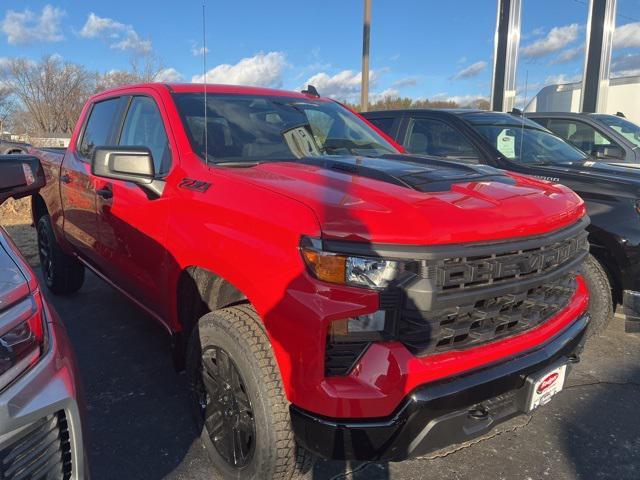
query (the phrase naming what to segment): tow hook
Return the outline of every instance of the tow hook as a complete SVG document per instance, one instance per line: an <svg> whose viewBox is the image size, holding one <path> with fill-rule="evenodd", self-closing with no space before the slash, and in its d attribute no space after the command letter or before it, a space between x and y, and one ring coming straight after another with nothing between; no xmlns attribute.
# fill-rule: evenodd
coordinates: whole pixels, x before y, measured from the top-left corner
<svg viewBox="0 0 640 480"><path fill-rule="evenodd" d="M477 420L483 420L489 417L489 412L486 407L482 405L479 405L472 408L468 411L468 417Z"/></svg>

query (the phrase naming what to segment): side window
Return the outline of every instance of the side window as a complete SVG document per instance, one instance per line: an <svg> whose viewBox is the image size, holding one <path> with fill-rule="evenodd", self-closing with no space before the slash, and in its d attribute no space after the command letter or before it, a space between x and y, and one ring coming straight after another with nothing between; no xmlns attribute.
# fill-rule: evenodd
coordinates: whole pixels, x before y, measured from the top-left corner
<svg viewBox="0 0 640 480"><path fill-rule="evenodd" d="M130 104L123 127L119 142L120 146L137 146L148 147L152 154L156 174L162 175L168 171L170 166L170 153L168 140L160 113L155 102L152 98L142 96L138 96L133 98Z"/></svg>
<svg viewBox="0 0 640 480"><path fill-rule="evenodd" d="M408 127L405 146L408 152L416 154L429 155L445 157L457 157L463 160L475 163L479 162L479 156L477 151L466 137L451 126L438 120L422 118L424 119L411 119Z"/></svg>
<svg viewBox="0 0 640 480"><path fill-rule="evenodd" d="M547 128L565 140L569 142L587 154L592 154L597 146L607 146L612 144L611 140L606 137L593 127L583 122L577 121L558 119L550 119L547 124Z"/></svg>
<svg viewBox="0 0 640 480"><path fill-rule="evenodd" d="M392 130L394 123L394 118L372 118L367 120L370 122L382 131L388 135L392 136Z"/></svg>
<svg viewBox="0 0 640 480"><path fill-rule="evenodd" d="M114 99L105 100L94 104L90 112L89 116L82 138L82 140L78 148L80 155L86 159L90 159L96 146L103 146L107 144L109 140L111 131L117 110L119 98L112 98Z"/></svg>

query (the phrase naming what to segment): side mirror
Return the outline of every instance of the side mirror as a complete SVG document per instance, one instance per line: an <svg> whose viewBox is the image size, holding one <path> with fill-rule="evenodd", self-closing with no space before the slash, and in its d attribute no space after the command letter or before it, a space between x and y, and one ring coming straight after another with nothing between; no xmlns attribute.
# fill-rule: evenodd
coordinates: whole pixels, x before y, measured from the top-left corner
<svg viewBox="0 0 640 480"><path fill-rule="evenodd" d="M624 159L624 150L620 147L616 145L595 145L592 151L592 155L597 159L603 160L606 159Z"/></svg>
<svg viewBox="0 0 640 480"><path fill-rule="evenodd" d="M35 194L45 185L46 181L44 171L39 159L35 156L11 154L13 155L0 155L0 205L9 198L13 198L17 199Z"/></svg>
<svg viewBox="0 0 640 480"><path fill-rule="evenodd" d="M91 164L91 171L94 176L135 183L149 193L157 197L161 196L164 188L164 182L155 178L155 170L152 155L149 149L145 147L133 147L119 146L115 147L101 146L95 148Z"/></svg>

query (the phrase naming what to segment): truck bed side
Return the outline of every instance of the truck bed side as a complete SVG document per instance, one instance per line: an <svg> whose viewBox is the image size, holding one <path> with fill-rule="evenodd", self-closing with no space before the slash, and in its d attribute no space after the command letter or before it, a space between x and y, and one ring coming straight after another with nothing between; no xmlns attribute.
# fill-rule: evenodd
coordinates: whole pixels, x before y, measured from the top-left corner
<svg viewBox="0 0 640 480"><path fill-rule="evenodd" d="M64 149L52 149L31 147L27 153L36 156L40 159L45 172L46 180L46 185L40 190L39 195L32 196L32 212L34 223L45 213L49 213L57 239L61 242L63 239L63 211L61 199L60 184L60 173L66 150Z"/></svg>

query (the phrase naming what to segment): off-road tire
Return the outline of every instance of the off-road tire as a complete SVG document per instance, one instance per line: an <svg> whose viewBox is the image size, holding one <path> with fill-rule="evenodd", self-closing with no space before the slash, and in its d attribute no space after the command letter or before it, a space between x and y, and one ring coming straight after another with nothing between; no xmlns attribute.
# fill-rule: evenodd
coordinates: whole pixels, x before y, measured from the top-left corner
<svg viewBox="0 0 640 480"><path fill-rule="evenodd" d="M192 397L192 406L198 429L201 429L201 439L218 473L224 480L287 480L304 477L312 468L313 456L296 444L291 426L288 401L285 396L281 378L270 343L258 314L250 305L239 305L214 311L203 316L191 334L187 350L186 370ZM252 454L248 464L241 468L234 467L220 455L209 436L203 420L202 407L198 399L202 392L203 352L211 348L221 349L226 352L239 373L252 407L256 435Z"/></svg>
<svg viewBox="0 0 640 480"><path fill-rule="evenodd" d="M49 215L43 215L37 222L38 247L41 266L46 285L51 292L58 295L68 295L76 292L83 286L85 275L85 267L78 259L63 252L55 237Z"/></svg>
<svg viewBox="0 0 640 480"><path fill-rule="evenodd" d="M588 338L600 335L606 328L614 315L611 285L607 274L604 268L600 263L593 255L589 254L582 267L581 272L584 278L588 288L590 297L588 309L591 319L587 335Z"/></svg>

